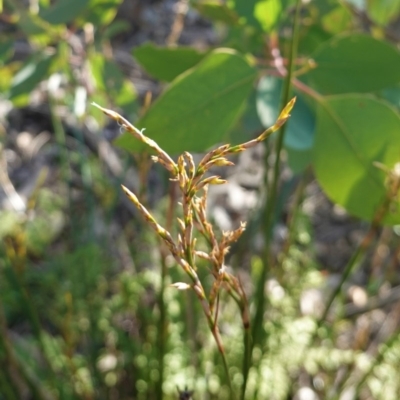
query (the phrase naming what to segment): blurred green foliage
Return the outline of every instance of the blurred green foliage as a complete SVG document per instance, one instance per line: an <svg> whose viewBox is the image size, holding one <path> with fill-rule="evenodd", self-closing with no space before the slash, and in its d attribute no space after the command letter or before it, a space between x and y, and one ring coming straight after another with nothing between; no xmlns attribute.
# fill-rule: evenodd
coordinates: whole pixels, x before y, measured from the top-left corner
<svg viewBox="0 0 400 400"><path fill-rule="evenodd" d="M164 357L163 399L178 399L177 387L193 389L195 399L226 399L230 396L219 357L194 294L169 288L169 284L183 279L175 265L168 265L167 282L161 283L159 244L139 219L117 231L113 223L118 200L119 184L105 175L101 161L79 148L68 152L57 104L67 106L77 127L94 117L101 127L107 122L104 115L88 105L91 100L107 108L117 108L170 152L203 151L222 141L243 142L274 121L279 111L279 99L285 77L280 65L286 67L295 0L192 0L189 6L213 21L223 48L199 51L186 47L162 47L146 43L131 52L150 76L170 84L141 116L135 87L113 59L112 38L128 26L115 18L122 0L40 0L27 7L24 1L8 0L3 3L3 15L7 16L7 34L0 39L0 92L18 108L28 105L35 90L44 91L50 106L59 149L60 179L50 188L40 183L31 196L23 213L0 209L0 400L39 399L151 399L160 398L160 310L157 297L164 283L167 329ZM388 190L395 164L400 162L400 54L390 26L398 20L400 1L358 1L314 0L302 6L293 88L298 100L284 140L290 168L298 175L312 167L322 188L332 200L356 216L371 221ZM303 314L299 306L303 292L320 287L324 279L315 260L310 220L299 208L292 219L289 247L279 255L279 271L272 271L266 286L269 302L262 322L267 337L263 346L255 348L245 397L249 399L292 399L305 376L320 398L336 398L347 389L354 391L354 398L396 399L400 390L398 376L400 344L396 327L390 342L383 337L373 344L377 358L370 357L367 341L343 346L339 340L352 328L350 321L338 316L324 326L318 326L316 316ZM241 366L243 351L240 320L234 304L225 297L221 299L220 320L234 387L239 392L243 379ZM251 275L246 283L251 287L260 279L260 255L250 255ZM115 143L132 153L144 151L126 132ZM56 98L51 83L61 75L65 90L63 99ZM393 207L384 222L393 226L400 221L400 207ZM29 52L15 57L16 41L28 43ZM74 189L71 169L78 170L81 186L78 196ZM162 222L165 217L165 206L157 203L156 212ZM360 33L365 26L359 15L367 15L368 29ZM200 265L199 274L208 275L207 266ZM386 169L375 168L373 162L380 162ZM317 328L319 340L310 340Z"/></svg>

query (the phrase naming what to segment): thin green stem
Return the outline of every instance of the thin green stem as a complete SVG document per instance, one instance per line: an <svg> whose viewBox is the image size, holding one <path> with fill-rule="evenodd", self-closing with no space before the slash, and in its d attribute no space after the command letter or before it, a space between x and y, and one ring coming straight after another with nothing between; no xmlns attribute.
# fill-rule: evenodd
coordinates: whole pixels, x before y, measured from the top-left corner
<svg viewBox="0 0 400 400"><path fill-rule="evenodd" d="M244 400L245 398L246 389L249 372L251 365L251 353L252 347L251 334L250 327L245 327L244 330L243 342L244 347L243 364L242 370L243 376L243 380L241 396L241 400Z"/></svg>
<svg viewBox="0 0 400 400"><path fill-rule="evenodd" d="M160 248L161 254L161 285L158 299L159 313L160 311L158 332L160 339L158 349L158 357L159 379L157 383L156 394L157 392L157 399L162 400L163 398L163 386L165 371L164 364L167 336L167 312L165 302L165 291L167 272L167 265L166 261L167 257L167 253L165 247L161 244ZM169 192L169 204L166 224L166 228L169 232L171 230L174 213L174 207L176 199L176 186L174 182L171 182Z"/></svg>
<svg viewBox="0 0 400 400"><path fill-rule="evenodd" d="M223 349L219 346L218 346L223 363L224 370L226 375L230 392L230 395L231 399L234 399L235 397L230 376L229 369L225 353Z"/></svg>
<svg viewBox="0 0 400 400"><path fill-rule="evenodd" d="M340 281L332 292L326 304L323 312L318 322L318 327L322 326L321 325L326 319L330 309L334 301L338 295L341 291L344 284L357 264L361 257L361 256L365 254L366 248L360 245L354 253L343 271L340 278Z"/></svg>
<svg viewBox="0 0 400 400"><path fill-rule="evenodd" d="M274 214L278 193L278 189L281 161L281 154L283 147L284 137L287 124L284 124L280 130L276 142L275 151L276 157L274 166L274 170L271 188L268 197L264 215L264 233L265 241L263 262L263 266L256 293L256 310L253 323L252 336L252 347L261 342L263 327L263 317L265 309L265 300L264 288L267 275L270 256L270 247L274 221ZM301 0L296 0L296 11L293 23L293 32L288 63L282 96L282 109L288 102L290 97L293 73L294 63L297 53L299 37L300 16ZM275 46L273 55L281 60L278 48Z"/></svg>
<svg viewBox="0 0 400 400"><path fill-rule="evenodd" d="M159 328L158 326L159 338L160 338L158 346L158 363L159 377L156 390L157 394L157 399L162 400L163 398L164 367L164 359L165 355L167 334L166 319L165 292L165 287L167 272L166 258L162 256L161 261L161 284L158 301L158 305L160 314L159 319Z"/></svg>

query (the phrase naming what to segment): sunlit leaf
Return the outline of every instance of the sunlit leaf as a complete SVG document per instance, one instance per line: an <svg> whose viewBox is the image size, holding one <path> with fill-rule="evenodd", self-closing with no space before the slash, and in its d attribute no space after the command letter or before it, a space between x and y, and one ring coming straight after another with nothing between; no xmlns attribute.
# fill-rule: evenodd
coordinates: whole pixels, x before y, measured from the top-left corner
<svg viewBox="0 0 400 400"><path fill-rule="evenodd" d="M364 219L372 220L384 200L386 191L384 172L374 166L374 162L381 163L391 170L400 159L400 116L387 103L365 95L341 95L329 97L321 102L318 111L317 128L314 152L314 163L317 179L324 190L332 200L347 209L349 213ZM385 219L386 223L400 223L400 206L395 211L391 210Z"/></svg>
<svg viewBox="0 0 400 400"><path fill-rule="evenodd" d="M189 47L178 47L174 48L158 47L151 43L147 43L134 50L133 55L142 66L149 74L158 79L169 82L176 78L176 77L201 61L207 53L198 52L196 49Z"/></svg>
<svg viewBox="0 0 400 400"><path fill-rule="evenodd" d="M367 10L368 14L375 22L384 26L385 25L391 22L395 19L399 17L400 11L400 0L366 0Z"/></svg>
<svg viewBox="0 0 400 400"><path fill-rule="evenodd" d="M203 151L221 141L240 115L253 84L256 74L256 70L250 66L244 57L233 51L226 49L221 49L213 52L195 67L178 77L150 108L146 114L137 124L141 128L146 128L146 134L154 140L169 153L178 153L184 151ZM143 148L132 136L126 133L119 137L115 143L124 148L133 151L137 151Z"/></svg>
<svg viewBox="0 0 400 400"><path fill-rule="evenodd" d="M254 15L257 20L264 31L269 32L274 28L280 17L282 11L281 4L281 0L263 0L257 2L254 9Z"/></svg>
<svg viewBox="0 0 400 400"><path fill-rule="evenodd" d="M325 94L333 94L357 92L368 92L383 89L396 83L400 82L400 53L396 48L385 42L380 41L366 35L360 34L352 34L336 37L329 41L322 44L312 56L317 65L317 67L309 72L307 76L309 80L317 90Z"/></svg>

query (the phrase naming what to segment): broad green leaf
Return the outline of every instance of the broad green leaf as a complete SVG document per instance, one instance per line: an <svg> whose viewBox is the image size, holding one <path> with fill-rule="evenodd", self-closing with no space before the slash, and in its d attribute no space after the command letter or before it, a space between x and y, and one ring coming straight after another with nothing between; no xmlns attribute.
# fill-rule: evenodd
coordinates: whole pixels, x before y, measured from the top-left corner
<svg viewBox="0 0 400 400"><path fill-rule="evenodd" d="M258 54L262 53L265 46L265 40L258 30L244 28L242 24L237 26L231 26L227 33L227 34L223 41L223 46L226 47L232 48L242 53L249 54Z"/></svg>
<svg viewBox="0 0 400 400"><path fill-rule="evenodd" d="M53 56L40 55L39 57L35 56L26 61L23 66L13 78L10 89L9 96L10 99L15 100L22 95L29 95L32 91L40 82L48 77L51 65L55 57Z"/></svg>
<svg viewBox="0 0 400 400"><path fill-rule="evenodd" d="M245 108L241 116L229 134L229 142L234 145L242 143L252 139L260 134L264 129L262 124L258 115L256 104L256 99L257 93L255 89L253 89L247 99L246 103Z"/></svg>
<svg viewBox="0 0 400 400"><path fill-rule="evenodd" d="M383 98L388 101L392 104L397 107L398 110L400 110L400 84L397 85L386 89L380 92L380 93Z"/></svg>
<svg viewBox="0 0 400 400"><path fill-rule="evenodd" d="M309 55L314 52L315 52L318 47L323 43L329 40L332 36L324 30L319 25L315 25L315 24L308 27L301 33L300 37L299 48L298 52L301 54Z"/></svg>
<svg viewBox="0 0 400 400"><path fill-rule="evenodd" d="M386 191L385 182L385 173L374 166L373 162L380 162L391 170L400 159L400 117L388 103L366 95L351 94L328 97L321 102L318 111L316 137L314 149L314 164L316 176L320 184L329 197L335 202L346 208L349 213L364 219L371 221L384 200ZM400 206L386 215L385 223L400 224Z"/></svg>
<svg viewBox="0 0 400 400"><path fill-rule="evenodd" d="M352 34L336 37L329 41L322 44L312 56L318 66L306 75L314 87L323 94L333 94L361 92L368 92L382 89L400 82L400 52L395 48L387 43L375 39L369 36L361 34Z"/></svg>
<svg viewBox="0 0 400 400"><path fill-rule="evenodd" d="M40 17L51 24L55 25L64 24L70 22L82 13L87 7L89 3L89 0L58 0L51 6L48 8L40 10Z"/></svg>
<svg viewBox="0 0 400 400"><path fill-rule="evenodd" d="M136 59L147 72L155 78L169 82L176 78L179 75L197 64L204 58L205 54L200 52L193 48L189 47L166 48L158 47L151 43L147 43L134 50L133 54Z"/></svg>
<svg viewBox="0 0 400 400"><path fill-rule="evenodd" d="M384 25L388 24L394 20L399 17L400 11L400 0L366 0L367 8L368 15L372 18L372 20L379 24Z"/></svg>
<svg viewBox="0 0 400 400"><path fill-rule="evenodd" d="M279 19L281 15L282 10L281 5L281 0L263 0L257 2L254 8L254 15L257 20L262 28L266 32L270 32L275 26Z"/></svg>
<svg viewBox="0 0 400 400"><path fill-rule="evenodd" d="M312 163L312 159L313 149L303 150L292 149L289 147L285 147L287 154L287 161L288 165L292 172L296 174L300 174L304 172Z"/></svg>
<svg viewBox="0 0 400 400"><path fill-rule="evenodd" d="M226 5L216 0L206 0L208 1L203 1L199 3L196 3L192 6L196 9L205 17L215 21L223 22L229 25L236 25L239 21L239 17L237 13Z"/></svg>
<svg viewBox="0 0 400 400"><path fill-rule="evenodd" d="M154 140L166 151L173 154L185 151L204 151L222 140L239 116L250 92L256 75L256 70L248 64L247 60L239 54L229 49L219 49L210 54L194 68L179 76L157 100L137 124L141 128L146 128L146 134ZM118 138L115 143L128 150L137 151L144 147L126 132Z"/></svg>
<svg viewBox="0 0 400 400"><path fill-rule="evenodd" d="M282 12L282 0L231 0L228 4L235 10L245 24L255 27L256 29L268 32L273 28L274 28L280 17Z"/></svg>

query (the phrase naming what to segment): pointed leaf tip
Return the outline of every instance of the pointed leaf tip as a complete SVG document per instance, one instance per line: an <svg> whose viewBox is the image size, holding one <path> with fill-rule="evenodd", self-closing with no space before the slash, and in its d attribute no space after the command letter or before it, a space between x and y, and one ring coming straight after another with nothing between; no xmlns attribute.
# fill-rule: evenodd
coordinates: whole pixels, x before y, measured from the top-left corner
<svg viewBox="0 0 400 400"><path fill-rule="evenodd" d="M288 118L290 115L290 113L293 108L296 101L296 96L295 96L288 102L282 111L279 117L279 119L284 118Z"/></svg>
<svg viewBox="0 0 400 400"><path fill-rule="evenodd" d="M123 185L121 185L121 189L122 188L124 192L131 201L136 204L137 202L138 204L138 199L135 194L132 193L128 188Z"/></svg>

